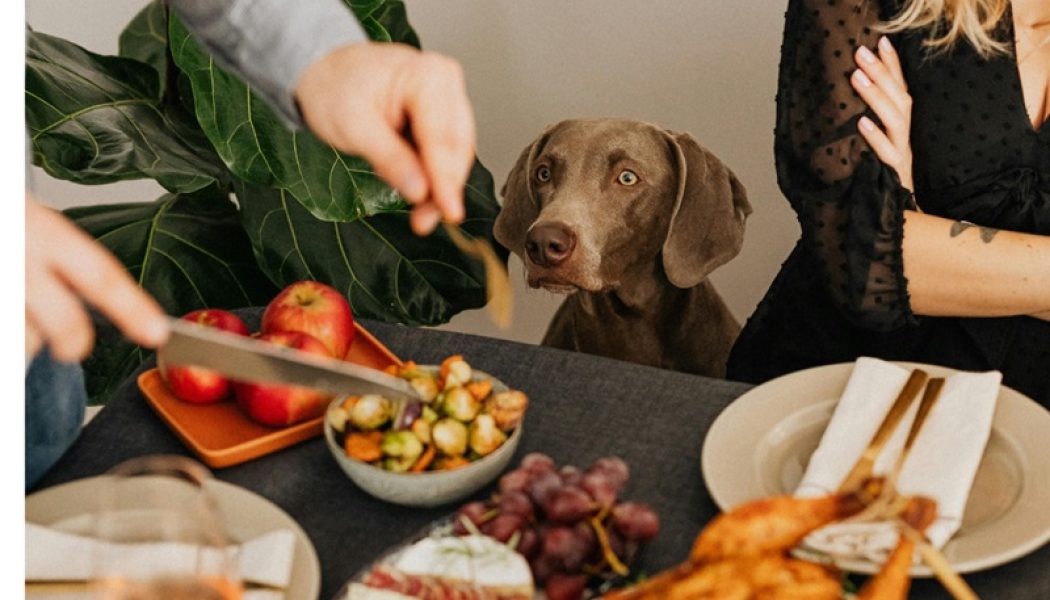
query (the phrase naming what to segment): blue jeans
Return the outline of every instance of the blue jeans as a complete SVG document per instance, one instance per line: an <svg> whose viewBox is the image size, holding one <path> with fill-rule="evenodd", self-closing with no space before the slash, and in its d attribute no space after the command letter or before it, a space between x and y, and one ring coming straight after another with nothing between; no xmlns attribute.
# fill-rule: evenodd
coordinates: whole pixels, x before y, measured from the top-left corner
<svg viewBox="0 0 1050 600"><path fill-rule="evenodd" d="M45 348L34 359L26 372L25 381L25 487L28 491L65 452L77 437L83 422L87 398L83 372L79 364L60 363L53 359Z"/></svg>

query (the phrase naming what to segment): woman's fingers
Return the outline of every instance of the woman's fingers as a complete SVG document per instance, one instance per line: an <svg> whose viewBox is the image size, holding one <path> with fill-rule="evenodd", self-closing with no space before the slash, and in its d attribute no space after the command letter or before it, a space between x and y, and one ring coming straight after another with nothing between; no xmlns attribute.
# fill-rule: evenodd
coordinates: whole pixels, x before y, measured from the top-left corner
<svg viewBox="0 0 1050 600"><path fill-rule="evenodd" d="M901 154L897 148L890 140L884 132L869 118L865 116L859 120L858 127L861 134L882 162L895 167L899 162L901 158Z"/></svg>
<svg viewBox="0 0 1050 600"><path fill-rule="evenodd" d="M907 146L910 142L910 110L903 113L896 103L888 96L884 90L872 82L862 70L858 69L853 74L850 80L854 88L883 124L890 139L896 144Z"/></svg>
<svg viewBox="0 0 1050 600"><path fill-rule="evenodd" d="M882 36L878 42L879 58L898 82L907 90L907 87L899 57L895 49L887 36Z"/></svg>
<svg viewBox="0 0 1050 600"><path fill-rule="evenodd" d="M897 71L886 64L869 49L863 46L855 52L855 60L858 66L870 80L882 90L897 106L899 110L910 113L911 98L907 91L902 74L898 75ZM895 66L899 70L899 63Z"/></svg>

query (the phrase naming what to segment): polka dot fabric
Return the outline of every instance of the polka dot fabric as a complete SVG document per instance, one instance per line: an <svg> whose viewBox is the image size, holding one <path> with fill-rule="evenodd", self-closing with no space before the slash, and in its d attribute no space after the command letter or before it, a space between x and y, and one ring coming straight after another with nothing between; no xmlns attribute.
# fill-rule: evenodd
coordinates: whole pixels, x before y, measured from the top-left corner
<svg viewBox="0 0 1050 600"><path fill-rule="evenodd" d="M1020 79L1013 54L983 59L965 42L948 53L932 54L922 46L923 31L890 36L900 56L913 101L911 140L915 197L902 187L893 169L881 163L857 131L857 120L864 115L879 121L849 85L849 76L856 68L852 55L861 44L874 49L880 35L875 25L900 9L898 1L790 0L787 12L776 102L775 153L778 183L797 214L803 235L742 333L730 358L729 377L755 383L801 368L855 359L859 355L928 362L971 370L1002 369L1005 382L1050 407L1050 323L1026 317L983 319L918 317L911 312L902 260L903 210L916 207L928 213L1003 229L1050 236L1050 126L1033 127L1025 110ZM1008 14L996 35L1013 44L1012 20Z"/></svg>

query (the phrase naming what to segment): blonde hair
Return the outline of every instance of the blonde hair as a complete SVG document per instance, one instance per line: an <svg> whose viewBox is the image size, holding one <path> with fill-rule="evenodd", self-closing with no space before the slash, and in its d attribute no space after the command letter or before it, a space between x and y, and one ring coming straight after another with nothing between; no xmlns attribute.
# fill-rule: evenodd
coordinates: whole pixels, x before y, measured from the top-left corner
<svg viewBox="0 0 1050 600"><path fill-rule="evenodd" d="M1010 45L994 38L993 33L1009 6L1009 0L908 0L902 10L879 28L888 33L892 33L915 29L926 29L930 32L923 44L935 51L946 51L951 49L962 39L967 40L981 56L986 58L999 53L1009 53Z"/></svg>

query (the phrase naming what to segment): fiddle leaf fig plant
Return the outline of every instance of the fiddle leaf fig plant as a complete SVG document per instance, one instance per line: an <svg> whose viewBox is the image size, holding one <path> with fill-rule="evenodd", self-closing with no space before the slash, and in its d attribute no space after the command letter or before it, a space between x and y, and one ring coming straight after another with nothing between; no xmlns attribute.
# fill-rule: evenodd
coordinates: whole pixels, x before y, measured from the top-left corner
<svg viewBox="0 0 1050 600"><path fill-rule="evenodd" d="M416 237L408 227L408 204L359 158L340 153L304 130L290 131L246 83L222 69L160 0L154 0L132 19L120 36L118 56L100 56L60 38L33 31L27 33L26 82L26 120L35 163L53 176L89 185L151 177L169 192L153 202L83 207L69 210L66 214L112 251L170 315L180 315L200 307L233 308L265 304L284 286L301 279L318 279L344 292L357 316L413 325L439 325L460 311L485 305L484 266L458 251L441 229L427 238ZM99 403L149 355L114 332L103 330L85 367L91 399ZM420 45L401 0L351 0L348 4L373 40ZM492 224L499 209L490 173L476 161L464 191L467 217L462 228L472 235L492 240Z"/></svg>

